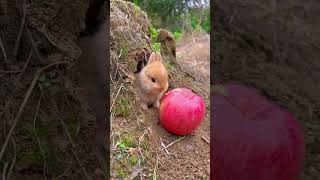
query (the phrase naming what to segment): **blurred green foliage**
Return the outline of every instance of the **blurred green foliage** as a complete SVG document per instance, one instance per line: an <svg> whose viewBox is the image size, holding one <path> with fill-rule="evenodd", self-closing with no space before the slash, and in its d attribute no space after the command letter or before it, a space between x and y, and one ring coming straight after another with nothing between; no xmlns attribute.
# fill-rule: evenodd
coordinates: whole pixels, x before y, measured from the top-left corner
<svg viewBox="0 0 320 180"><path fill-rule="evenodd" d="M192 28L196 30L200 30L201 29L208 33L210 33L210 9L194 9L190 11L191 23Z"/></svg>
<svg viewBox="0 0 320 180"><path fill-rule="evenodd" d="M156 52L159 52L160 54L161 47L161 43L158 43L157 40L158 32L152 25L149 29L149 31L151 39L152 50Z"/></svg>
<svg viewBox="0 0 320 180"><path fill-rule="evenodd" d="M138 6L147 13L154 27L150 31L152 36L155 34L154 31L157 28L164 28L172 32L177 41L182 37L182 34L191 32L189 30L196 31L200 31L210 33L210 8L208 0L128 0Z"/></svg>
<svg viewBox="0 0 320 180"><path fill-rule="evenodd" d="M157 29L155 29L152 25L149 29L151 40L152 42L156 42L156 41L158 34Z"/></svg>

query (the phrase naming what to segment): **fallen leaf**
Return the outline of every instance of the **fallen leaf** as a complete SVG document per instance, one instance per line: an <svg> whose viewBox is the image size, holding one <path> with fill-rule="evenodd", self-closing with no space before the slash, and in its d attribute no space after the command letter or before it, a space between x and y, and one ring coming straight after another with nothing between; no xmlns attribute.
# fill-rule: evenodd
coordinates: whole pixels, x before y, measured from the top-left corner
<svg viewBox="0 0 320 180"><path fill-rule="evenodd" d="M130 147L128 151L129 154L133 155L138 154L138 153L140 149L141 148L134 148Z"/></svg>
<svg viewBox="0 0 320 180"><path fill-rule="evenodd" d="M137 163L134 167L130 175L130 179L134 179L137 175L138 176L141 170L140 167L140 158Z"/></svg>

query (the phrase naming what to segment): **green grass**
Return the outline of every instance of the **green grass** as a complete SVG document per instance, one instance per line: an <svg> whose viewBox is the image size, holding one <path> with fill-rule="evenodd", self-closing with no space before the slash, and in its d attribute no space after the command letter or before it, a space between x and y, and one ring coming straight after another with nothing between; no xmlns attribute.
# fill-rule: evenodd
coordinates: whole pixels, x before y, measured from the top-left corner
<svg viewBox="0 0 320 180"><path fill-rule="evenodd" d="M131 166L135 166L137 163L139 159L138 156L134 155L131 155L129 159L130 164Z"/></svg>
<svg viewBox="0 0 320 180"><path fill-rule="evenodd" d="M134 138L135 137L133 137L128 134L129 135L124 135L123 140L122 138L121 144L123 144L125 148L135 147L139 144L138 143Z"/></svg>
<svg viewBox="0 0 320 180"><path fill-rule="evenodd" d="M116 100L114 112L116 116L129 117L132 113L132 108L128 99L120 98L119 98Z"/></svg>
<svg viewBox="0 0 320 180"><path fill-rule="evenodd" d="M157 30L152 26L150 26L149 29L149 31L151 39L152 42L156 42L158 34Z"/></svg>
<svg viewBox="0 0 320 180"><path fill-rule="evenodd" d="M39 81L41 85L42 86L45 88L48 88L55 84L57 79L57 75L56 72L52 71L50 71L43 73L39 78L38 82Z"/></svg>
<svg viewBox="0 0 320 180"><path fill-rule="evenodd" d="M117 172L117 177L120 178L124 178L128 176L128 173L122 169L119 169Z"/></svg>
<svg viewBox="0 0 320 180"><path fill-rule="evenodd" d="M156 52L160 53L161 51L161 43L152 43L152 49L155 53Z"/></svg>
<svg viewBox="0 0 320 180"><path fill-rule="evenodd" d="M57 176L64 172L65 168L66 168L65 163L62 158L63 154L56 146L53 142L43 142L45 141L41 142L41 147L43 152L43 156L41 151L37 142L32 143L31 148L29 149L22 148L22 147L17 149L17 153L16 166L17 169L25 169L29 168L41 170L43 169L45 160L46 160L47 174L53 176Z"/></svg>
<svg viewBox="0 0 320 180"><path fill-rule="evenodd" d="M128 57L129 48L127 44L125 44L124 44L122 49L121 47L121 54L123 59L129 58Z"/></svg>
<svg viewBox="0 0 320 180"><path fill-rule="evenodd" d="M173 65L171 61L164 61L164 65L167 70L171 70L173 67Z"/></svg>
<svg viewBox="0 0 320 180"><path fill-rule="evenodd" d="M152 51L160 53L161 51L161 43L159 43L157 42L158 32L153 26L150 26L149 31L151 39L151 45Z"/></svg>
<svg viewBox="0 0 320 180"><path fill-rule="evenodd" d="M127 178L128 174L128 173L126 170L126 169L134 166L138 163L139 159L139 156L134 154L131 154L126 151L124 151L126 148L126 150L130 148L136 148L138 145L138 143L134 135L134 132L129 132L127 133L122 135L121 139L116 144L118 148L123 149L123 150L116 154L115 153L115 158L119 164L117 164L116 169L116 174L118 178L123 179Z"/></svg>
<svg viewBox="0 0 320 180"><path fill-rule="evenodd" d="M180 31L175 31L173 34L176 41L179 41L180 40L182 36L182 32Z"/></svg>

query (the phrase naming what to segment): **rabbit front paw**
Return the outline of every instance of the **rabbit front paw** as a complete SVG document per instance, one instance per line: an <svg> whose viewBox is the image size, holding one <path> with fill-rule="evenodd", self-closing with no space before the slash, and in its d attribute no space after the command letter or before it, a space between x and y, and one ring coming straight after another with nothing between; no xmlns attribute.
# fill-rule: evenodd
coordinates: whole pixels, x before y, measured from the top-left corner
<svg viewBox="0 0 320 180"><path fill-rule="evenodd" d="M155 101L153 104L153 106L158 109L159 109L160 104L159 101Z"/></svg>

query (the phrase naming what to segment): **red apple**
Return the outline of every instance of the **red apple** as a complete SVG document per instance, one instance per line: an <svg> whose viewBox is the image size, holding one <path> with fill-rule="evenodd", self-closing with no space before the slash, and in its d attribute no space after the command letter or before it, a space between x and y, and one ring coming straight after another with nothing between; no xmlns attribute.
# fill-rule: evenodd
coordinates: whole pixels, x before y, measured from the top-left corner
<svg viewBox="0 0 320 180"><path fill-rule="evenodd" d="M198 127L204 118L205 114L205 105L204 101L201 96L194 93L190 90L186 88L177 88L170 91L164 95L161 101L160 108L160 120L163 127L168 131L174 134L179 135L185 135L190 133Z"/></svg>
<svg viewBox="0 0 320 180"><path fill-rule="evenodd" d="M302 129L292 113L275 103L270 101L264 97L256 90L237 84L229 84L214 87L215 91L211 95L211 112L212 116L211 121L212 130L211 157L211 173L214 180L297 180L301 172L303 162L304 146L303 133Z"/></svg>

